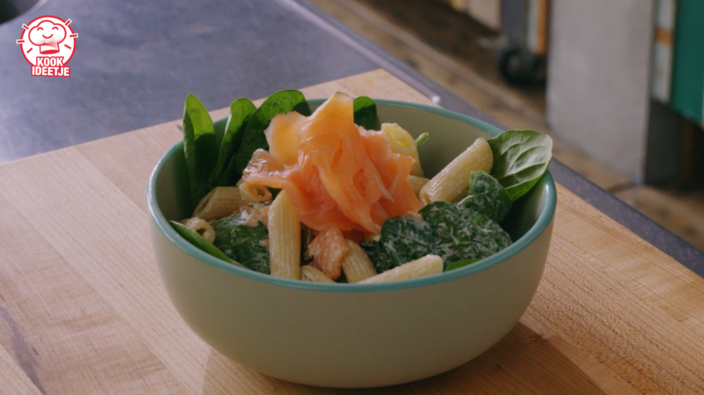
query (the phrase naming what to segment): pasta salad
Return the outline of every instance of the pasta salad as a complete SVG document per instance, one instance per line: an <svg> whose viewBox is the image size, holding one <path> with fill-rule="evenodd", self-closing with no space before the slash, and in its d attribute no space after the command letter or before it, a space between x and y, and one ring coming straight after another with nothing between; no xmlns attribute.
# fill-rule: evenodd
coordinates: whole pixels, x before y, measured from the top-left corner
<svg viewBox="0 0 704 395"><path fill-rule="evenodd" d="M379 123L375 102L367 97L354 98L338 91L312 113L302 93L293 89L274 93L258 107L244 97L233 101L223 136L216 136L212 119L200 101L193 95L187 96L183 118L184 150L194 211L192 217L170 223L178 234L200 249L228 263L273 276L320 283L376 283L402 280L435 274L465 266L501 251L512 243L511 237L500 225L518 199L529 191L543 176L552 157L552 140L545 134L529 130L509 130L491 139L479 138L433 178L426 178L419 157L419 147L430 137L425 133L415 139L397 123Z"/></svg>

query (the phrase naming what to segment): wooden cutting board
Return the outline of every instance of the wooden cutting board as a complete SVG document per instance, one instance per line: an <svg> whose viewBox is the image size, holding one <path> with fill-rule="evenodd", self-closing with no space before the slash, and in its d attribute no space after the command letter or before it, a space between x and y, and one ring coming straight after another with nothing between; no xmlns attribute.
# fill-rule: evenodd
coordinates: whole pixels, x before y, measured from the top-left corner
<svg viewBox="0 0 704 395"><path fill-rule="evenodd" d="M55 394L152 393L167 394L332 393L341 391L296 385L259 375L219 355L187 328L173 308L161 283L150 244L145 192L148 175L160 156L182 137L175 121L20 160L0 167L0 394ZM500 393L617 393L704 393L704 280L647 243L560 186L553 240L544 276L534 300L518 326L496 346L478 358L446 374L407 385L371 390L366 392L435 394ZM307 97L325 97L336 91L431 104L429 100L386 72L379 70L303 89ZM227 108L213 112L214 120L227 115Z"/></svg>

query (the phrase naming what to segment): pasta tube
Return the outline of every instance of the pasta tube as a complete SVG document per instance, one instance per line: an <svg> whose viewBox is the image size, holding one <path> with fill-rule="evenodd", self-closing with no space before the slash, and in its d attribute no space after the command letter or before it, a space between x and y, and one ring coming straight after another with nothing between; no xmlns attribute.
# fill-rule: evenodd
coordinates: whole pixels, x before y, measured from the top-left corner
<svg viewBox="0 0 704 395"><path fill-rule="evenodd" d="M425 186L430 180L426 178L409 175L409 181L411 188L416 196L418 197L423 186Z"/></svg>
<svg viewBox="0 0 704 395"><path fill-rule="evenodd" d="M319 270L309 265L300 266L301 280L304 281L323 283L335 283L335 281L331 279Z"/></svg>
<svg viewBox="0 0 704 395"><path fill-rule="evenodd" d="M346 240L348 250L342 264L342 269L348 282L351 283L356 283L376 275L377 273L370 259L361 247L356 243L350 240Z"/></svg>
<svg viewBox="0 0 704 395"><path fill-rule="evenodd" d="M390 270L369 278L360 282L360 284L365 284L380 283L403 280L426 276L434 274L440 274L443 270L443 259L436 255L427 255L419 259L409 262Z"/></svg>
<svg viewBox="0 0 704 395"><path fill-rule="evenodd" d="M381 125L382 131L386 134L390 144L392 152L412 157L415 161L411 169L411 175L419 177L423 177L424 175L419 158L417 148L415 141L408 132L395 123L385 123Z"/></svg>
<svg viewBox="0 0 704 395"><path fill-rule="evenodd" d="M181 220L180 222L184 225L199 234L209 242L213 243L215 239L216 233L210 224L206 220L196 217Z"/></svg>
<svg viewBox="0 0 704 395"><path fill-rule="evenodd" d="M273 196L266 186L262 185L257 185L248 183L241 180L237 184L238 187L242 196L243 201L246 203L258 202L271 201Z"/></svg>
<svg viewBox="0 0 704 395"><path fill-rule="evenodd" d="M493 163L493 154L491 148L484 138L478 138L470 147L457 157L434 177L421 189L419 197L422 203L427 204L433 201L455 201L463 192L467 193L469 186L471 172L480 170L490 173Z"/></svg>
<svg viewBox="0 0 704 395"><path fill-rule="evenodd" d="M271 275L287 278L296 279L300 279L300 222L296 211L290 199L285 191L281 191L273 202L268 211L269 246Z"/></svg>
<svg viewBox="0 0 704 395"><path fill-rule="evenodd" d="M199 202L194 211L193 216L209 221L219 219L230 215L237 209L244 204L239 188L235 187L215 187L205 196Z"/></svg>

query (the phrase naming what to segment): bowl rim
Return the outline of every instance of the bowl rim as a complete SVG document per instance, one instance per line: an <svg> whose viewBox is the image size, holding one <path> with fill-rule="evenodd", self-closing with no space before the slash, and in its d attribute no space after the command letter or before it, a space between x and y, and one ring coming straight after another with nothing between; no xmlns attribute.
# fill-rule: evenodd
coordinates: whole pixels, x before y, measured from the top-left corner
<svg viewBox="0 0 704 395"><path fill-rule="evenodd" d="M177 151L182 150L182 140L175 144L161 157L149 177L147 189L147 202L151 218L157 227L168 240L196 260L228 273L271 285L308 291L331 292L373 292L401 290L437 284L454 280L480 272L498 264L515 255L532 243L549 225L554 215L557 198L557 193L554 181L549 171L546 171L540 184L544 185L546 196L545 207L532 227L520 238L504 249L473 264L447 272L408 280L374 284L337 284L317 283L276 277L233 265L212 256L194 246L178 234L170 225L158 205L156 185L159 176L166 163ZM475 118L439 107L401 101L381 99L373 99L377 105L406 108L426 112L464 122L494 136L504 132L497 127ZM313 106L321 104L326 98L306 100Z"/></svg>

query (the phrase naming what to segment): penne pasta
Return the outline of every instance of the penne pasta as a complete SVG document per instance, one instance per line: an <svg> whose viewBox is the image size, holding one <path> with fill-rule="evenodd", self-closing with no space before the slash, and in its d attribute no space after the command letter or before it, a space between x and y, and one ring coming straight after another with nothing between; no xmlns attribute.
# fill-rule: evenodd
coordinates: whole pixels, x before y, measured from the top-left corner
<svg viewBox="0 0 704 395"><path fill-rule="evenodd" d="M179 221L184 225L199 234L209 242L212 243L214 242L216 234L214 230L210 224L205 220L200 218L194 217Z"/></svg>
<svg viewBox="0 0 704 395"><path fill-rule="evenodd" d="M420 177L424 177L424 175L419 158L417 148L415 141L408 132L395 123L385 123L381 125L382 131L386 134L390 144L392 152L412 157L415 161L413 164L410 175Z"/></svg>
<svg viewBox="0 0 704 395"><path fill-rule="evenodd" d="M360 282L360 284L365 284L380 283L404 280L442 273L443 269L443 259L436 255L426 255L426 256L399 266L395 268L369 278Z"/></svg>
<svg viewBox="0 0 704 395"><path fill-rule="evenodd" d="M296 211L290 199L285 191L281 191L276 198L268 210L269 247L270 261L270 269L271 275L293 279L300 279L300 251L301 245L300 222Z"/></svg>
<svg viewBox="0 0 704 395"><path fill-rule="evenodd" d="M316 268L309 265L300 266L301 280L304 281L323 283L335 283L335 281L331 279L322 272Z"/></svg>
<svg viewBox="0 0 704 395"><path fill-rule="evenodd" d="M272 201L272 195L266 186L262 185L251 184L240 180L237 184L241 194L242 198L245 203L259 202Z"/></svg>
<svg viewBox="0 0 704 395"><path fill-rule="evenodd" d="M428 179L423 177L419 177L411 175L409 177L409 181L411 188L416 196L418 197L422 188L431 180Z"/></svg>
<svg viewBox="0 0 704 395"><path fill-rule="evenodd" d="M478 138L470 147L457 157L434 177L421 189L419 197L422 203L427 204L434 201L446 201L451 202L462 197L461 194L468 192L471 172L480 170L490 173L492 168L493 160L493 154L491 148L484 138Z"/></svg>
<svg viewBox="0 0 704 395"><path fill-rule="evenodd" d="M371 261L363 249L356 243L350 240L346 240L348 250L342 264L342 269L349 284L350 283L356 283L376 275L377 273Z"/></svg>
<svg viewBox="0 0 704 395"><path fill-rule="evenodd" d="M237 209L244 204L239 188L235 187L214 187L207 195L202 198L194 210L193 217L197 217L207 221L219 219L230 215Z"/></svg>

